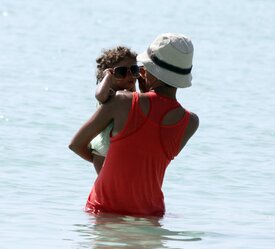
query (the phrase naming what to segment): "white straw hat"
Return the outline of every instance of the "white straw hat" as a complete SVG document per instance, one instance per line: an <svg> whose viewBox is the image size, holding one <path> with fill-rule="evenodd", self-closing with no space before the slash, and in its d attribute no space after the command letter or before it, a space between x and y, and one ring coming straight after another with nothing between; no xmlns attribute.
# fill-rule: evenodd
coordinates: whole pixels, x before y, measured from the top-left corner
<svg viewBox="0 0 275 249"><path fill-rule="evenodd" d="M193 54L193 46L191 41L188 37L178 34L166 33L160 35L154 40L146 51L142 53L137 56L137 60L142 63L149 72L157 78L167 84L177 88L183 88L191 86L192 75L191 74Z"/></svg>

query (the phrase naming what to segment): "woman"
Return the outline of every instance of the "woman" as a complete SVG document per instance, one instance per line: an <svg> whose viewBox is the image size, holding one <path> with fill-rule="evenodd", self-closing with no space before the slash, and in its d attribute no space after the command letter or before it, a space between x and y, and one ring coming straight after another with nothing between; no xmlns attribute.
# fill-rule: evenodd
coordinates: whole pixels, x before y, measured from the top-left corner
<svg viewBox="0 0 275 249"><path fill-rule="evenodd" d="M197 115L186 110L179 104L176 98L177 89L191 86L191 75L193 52L193 46L190 39L182 35L167 33L159 36L153 41L146 52L138 55L137 60L143 63L144 67L141 74L150 90L145 93L118 91L114 97L102 105L96 112L80 129L73 138L69 148L84 159L91 161L91 155L88 148L89 142L113 120L114 126L111 134L109 151L105 159L104 164L93 186L86 205L86 211L94 213L106 212L127 215L158 216L163 216L165 212L164 198L161 188L166 169L172 159L180 152L197 129L200 122Z"/></svg>

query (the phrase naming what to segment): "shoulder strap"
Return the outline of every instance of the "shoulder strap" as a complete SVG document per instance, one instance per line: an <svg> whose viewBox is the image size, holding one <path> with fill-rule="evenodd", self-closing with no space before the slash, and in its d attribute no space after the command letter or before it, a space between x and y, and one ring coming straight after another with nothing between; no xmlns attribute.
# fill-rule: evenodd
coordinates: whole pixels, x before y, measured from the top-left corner
<svg viewBox="0 0 275 249"><path fill-rule="evenodd" d="M146 121L146 118L142 112L139 105L139 95L137 92L133 92L132 95L132 99L131 108L129 112L127 120L122 131L113 138L112 141L118 140L124 138L137 131L140 126Z"/></svg>

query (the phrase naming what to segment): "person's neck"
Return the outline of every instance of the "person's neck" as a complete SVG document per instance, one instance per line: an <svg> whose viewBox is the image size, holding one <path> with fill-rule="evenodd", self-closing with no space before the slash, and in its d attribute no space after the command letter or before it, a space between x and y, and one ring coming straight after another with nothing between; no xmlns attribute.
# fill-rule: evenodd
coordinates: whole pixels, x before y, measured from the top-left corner
<svg viewBox="0 0 275 249"><path fill-rule="evenodd" d="M160 94L168 97L174 99L176 99L176 94L177 88L172 87L168 86L164 83L160 82L157 83L159 84L154 84L156 85L152 86L150 90Z"/></svg>

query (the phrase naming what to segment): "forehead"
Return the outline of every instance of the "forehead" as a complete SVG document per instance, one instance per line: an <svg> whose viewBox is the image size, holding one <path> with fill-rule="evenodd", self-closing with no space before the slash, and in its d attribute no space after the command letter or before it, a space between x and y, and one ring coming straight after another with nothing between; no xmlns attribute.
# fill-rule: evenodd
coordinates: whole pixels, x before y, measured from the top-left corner
<svg viewBox="0 0 275 249"><path fill-rule="evenodd" d="M136 60L137 59L130 58L126 58L124 59L118 63L114 65L116 66L114 67L123 66L129 66L137 63Z"/></svg>

